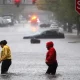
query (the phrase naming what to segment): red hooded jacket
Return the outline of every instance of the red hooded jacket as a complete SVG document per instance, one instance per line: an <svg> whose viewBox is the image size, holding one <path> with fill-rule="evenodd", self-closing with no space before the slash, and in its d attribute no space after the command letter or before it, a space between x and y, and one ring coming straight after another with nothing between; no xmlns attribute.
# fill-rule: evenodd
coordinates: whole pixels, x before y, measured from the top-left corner
<svg viewBox="0 0 80 80"><path fill-rule="evenodd" d="M46 55L46 63L49 64L54 64L52 63L57 62L56 57L56 51L54 47L52 46L54 45L53 42L47 42L46 46L48 49L48 51Z"/></svg>

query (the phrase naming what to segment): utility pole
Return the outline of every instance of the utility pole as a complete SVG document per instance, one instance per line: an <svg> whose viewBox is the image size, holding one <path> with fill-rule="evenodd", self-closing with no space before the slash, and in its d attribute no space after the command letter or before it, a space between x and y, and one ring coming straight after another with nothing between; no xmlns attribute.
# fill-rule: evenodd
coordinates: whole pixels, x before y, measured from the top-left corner
<svg viewBox="0 0 80 80"><path fill-rule="evenodd" d="M3 5L7 4L6 3L6 0L3 0Z"/></svg>

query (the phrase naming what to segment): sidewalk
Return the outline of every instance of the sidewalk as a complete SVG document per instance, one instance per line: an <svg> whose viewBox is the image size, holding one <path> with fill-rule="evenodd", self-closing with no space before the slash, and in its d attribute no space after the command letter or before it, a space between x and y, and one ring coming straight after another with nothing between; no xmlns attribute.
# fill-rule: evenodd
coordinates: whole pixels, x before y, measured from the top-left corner
<svg viewBox="0 0 80 80"><path fill-rule="evenodd" d="M71 40L76 40L80 41L80 35L77 35L77 30L73 30L73 32L72 33L64 32L66 38L73 39Z"/></svg>

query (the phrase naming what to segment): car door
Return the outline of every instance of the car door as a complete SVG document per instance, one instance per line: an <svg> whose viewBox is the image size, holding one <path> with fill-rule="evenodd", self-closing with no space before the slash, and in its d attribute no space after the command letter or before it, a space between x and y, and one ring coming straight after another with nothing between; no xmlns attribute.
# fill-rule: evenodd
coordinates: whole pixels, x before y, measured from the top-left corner
<svg viewBox="0 0 80 80"><path fill-rule="evenodd" d="M52 34L51 31L46 31L44 35L42 35L46 38L51 38Z"/></svg>
<svg viewBox="0 0 80 80"><path fill-rule="evenodd" d="M46 38L46 31L45 31L38 36L41 38Z"/></svg>
<svg viewBox="0 0 80 80"><path fill-rule="evenodd" d="M40 38L52 38L52 32L50 31L47 31L43 32L40 36Z"/></svg>
<svg viewBox="0 0 80 80"><path fill-rule="evenodd" d="M58 38L58 36L59 36L57 31L53 31L51 37L54 38Z"/></svg>

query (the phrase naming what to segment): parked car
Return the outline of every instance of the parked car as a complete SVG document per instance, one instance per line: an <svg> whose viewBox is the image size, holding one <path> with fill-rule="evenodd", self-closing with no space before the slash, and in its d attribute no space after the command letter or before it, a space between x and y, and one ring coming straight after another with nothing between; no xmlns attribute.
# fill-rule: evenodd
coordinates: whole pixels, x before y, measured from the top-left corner
<svg viewBox="0 0 80 80"><path fill-rule="evenodd" d="M14 25L14 19L13 15L3 15L2 17L8 21L8 25Z"/></svg>
<svg viewBox="0 0 80 80"><path fill-rule="evenodd" d="M50 28L57 29L58 27L58 25L56 24L51 24Z"/></svg>
<svg viewBox="0 0 80 80"><path fill-rule="evenodd" d="M30 36L24 36L23 39L27 39L36 38L42 39L55 38L65 38L64 33L61 33L57 31L53 30L49 30L42 32L39 34L34 35Z"/></svg>
<svg viewBox="0 0 80 80"><path fill-rule="evenodd" d="M50 27L51 24L46 24L44 24L46 23L40 24L40 27L42 28L45 27L43 28Z"/></svg>
<svg viewBox="0 0 80 80"><path fill-rule="evenodd" d="M7 26L8 26L8 21L2 17L0 17L0 27Z"/></svg>

